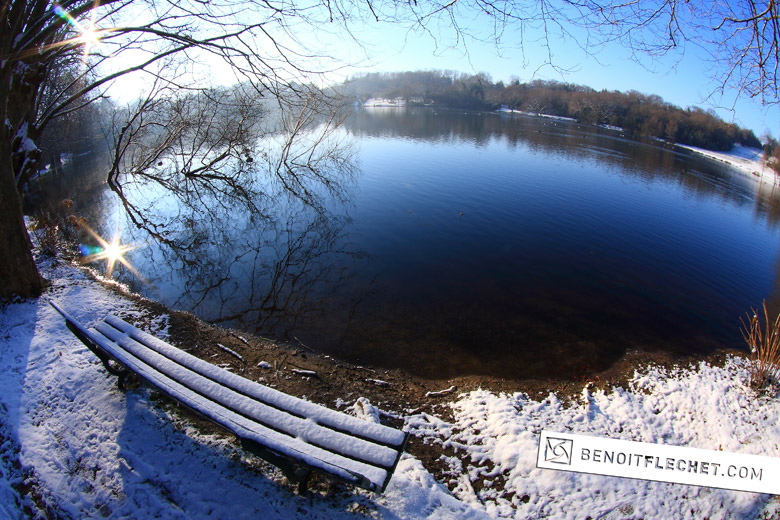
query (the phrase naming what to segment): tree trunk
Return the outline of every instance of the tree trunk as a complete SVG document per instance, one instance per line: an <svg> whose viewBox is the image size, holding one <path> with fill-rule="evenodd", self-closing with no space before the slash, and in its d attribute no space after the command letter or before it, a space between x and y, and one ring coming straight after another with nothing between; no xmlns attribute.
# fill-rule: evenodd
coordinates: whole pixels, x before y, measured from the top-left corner
<svg viewBox="0 0 780 520"><path fill-rule="evenodd" d="M10 142L6 135L1 135L0 140L0 298L7 298L14 294L24 297L34 297L40 295L43 289L43 282L32 255L31 243L24 222L21 199L12 169Z"/></svg>

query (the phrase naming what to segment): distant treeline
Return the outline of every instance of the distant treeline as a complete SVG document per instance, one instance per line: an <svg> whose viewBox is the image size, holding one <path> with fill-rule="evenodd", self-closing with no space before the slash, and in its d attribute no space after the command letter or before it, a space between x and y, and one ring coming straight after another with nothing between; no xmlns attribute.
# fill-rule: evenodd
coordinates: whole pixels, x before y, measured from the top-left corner
<svg viewBox="0 0 780 520"><path fill-rule="evenodd" d="M347 80L341 87L348 96L362 102L371 98L402 99L409 105L421 104L480 110L495 110L501 107L536 114L545 114L573 118L582 123L621 127L628 135L652 137L713 150L728 151L737 143L761 149L762 144L752 131L724 121L713 111L692 107L684 109L665 102L661 97L637 92L597 91L589 87L552 81L535 80L528 83L520 83L518 79L507 84L500 81L495 83L485 74L471 75L446 71L418 71L420 72L370 73Z"/></svg>

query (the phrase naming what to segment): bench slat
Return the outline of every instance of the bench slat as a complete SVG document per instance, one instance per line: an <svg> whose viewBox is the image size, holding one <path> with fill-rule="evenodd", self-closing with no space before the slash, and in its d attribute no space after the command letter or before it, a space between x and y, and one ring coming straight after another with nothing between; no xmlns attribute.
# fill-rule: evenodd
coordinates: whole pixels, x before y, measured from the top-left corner
<svg viewBox="0 0 780 520"><path fill-rule="evenodd" d="M372 491L384 491L405 447L409 433L382 425L367 422L281 392L246 379L182 351L118 318L110 316L89 330L54 303L49 302L65 319L69 329L99 357L108 371L119 376L120 389L128 372L133 372L152 385L193 410L236 434L247 449L280 467L290 479L299 484L299 491L304 491L310 470L317 470ZM108 362L111 358L122 366L117 367Z"/></svg>
<svg viewBox="0 0 780 520"><path fill-rule="evenodd" d="M392 447L396 450L404 445L406 434L402 431L379 424L367 422L362 420L289 395L274 389L249 380L225 370L172 346L120 319L110 315L105 320L108 324L166 357L187 368L236 391L273 406L316 421L317 423Z"/></svg>
<svg viewBox="0 0 780 520"><path fill-rule="evenodd" d="M145 363L188 388L242 415L247 416L268 427L322 448L381 467L391 467L398 455L396 450L339 432L318 424L315 420L298 417L262 403L180 365L145 346L105 322L97 325L96 329L109 339Z"/></svg>
<svg viewBox="0 0 780 520"><path fill-rule="evenodd" d="M119 362L182 403L232 431L240 437L257 442L280 454L298 459L308 466L327 472L345 480L359 483L361 474L380 490L389 475L386 470L324 450L303 441L268 428L206 398L182 385L126 351L95 329L89 329L85 331L102 348Z"/></svg>

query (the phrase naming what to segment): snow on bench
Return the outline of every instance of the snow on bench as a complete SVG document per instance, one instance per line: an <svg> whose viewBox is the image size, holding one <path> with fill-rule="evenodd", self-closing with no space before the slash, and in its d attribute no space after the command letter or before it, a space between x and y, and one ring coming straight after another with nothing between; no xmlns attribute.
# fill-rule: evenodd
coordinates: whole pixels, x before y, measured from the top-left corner
<svg viewBox="0 0 780 520"><path fill-rule="evenodd" d="M111 315L91 328L85 327L53 302L52 306L63 316L69 329L96 354L110 372L119 376L120 388L130 372L201 415L234 433L241 441L244 448L279 467L291 481L298 483L300 492L305 490L311 471L316 470L354 485L373 491L384 491L405 447L409 433L382 425L368 422L289 395L246 379L191 355Z"/></svg>

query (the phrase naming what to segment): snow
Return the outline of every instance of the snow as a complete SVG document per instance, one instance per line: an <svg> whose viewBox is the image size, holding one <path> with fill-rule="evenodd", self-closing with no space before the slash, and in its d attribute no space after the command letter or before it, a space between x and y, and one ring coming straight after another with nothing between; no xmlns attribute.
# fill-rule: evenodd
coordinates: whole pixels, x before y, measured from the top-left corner
<svg viewBox="0 0 780 520"><path fill-rule="evenodd" d="M27 153L32 152L37 150L36 144L27 136L28 130L28 122L23 122L20 126L14 138L20 139L20 150L21 150Z"/></svg>
<svg viewBox="0 0 780 520"><path fill-rule="evenodd" d="M575 406L566 406L553 394L541 401L534 401L521 394L498 395L482 390L463 395L454 405L456 430L442 437L443 445L456 446L468 454L469 473L482 473L489 481L500 473L504 481L501 486L484 490L479 499L489 505L488 512L494 517L513 516L534 518L555 512L555 516L577 518L583 510L595 517L607 515L653 518L751 517L765 507L776 508L777 502L769 503L767 495L592 475L543 470L535 467L539 434L542 429L630 440L771 456L777 456L780 437L780 404L773 398L756 398L746 386L747 374L744 360L732 357L723 369L703 363L694 371L651 369L634 377L631 390L615 389L610 392L583 390L580 400Z"/></svg>
<svg viewBox="0 0 780 520"><path fill-rule="evenodd" d="M243 357L235 351L225 346L220 343L215 344L222 350L232 355L238 359L242 361L243 361Z"/></svg>
<svg viewBox="0 0 780 520"><path fill-rule="evenodd" d="M380 410L369 402L368 398L361 397L357 399L352 408L353 412L357 417L374 424L380 424Z"/></svg>
<svg viewBox="0 0 780 520"><path fill-rule="evenodd" d="M559 116L541 113L524 111L516 109L512 109L504 105L503 105L496 111L502 113L510 113L519 114L527 116L538 117L555 120L571 122L577 122L578 119L564 116Z"/></svg>
<svg viewBox="0 0 780 520"><path fill-rule="evenodd" d="M719 152L687 145L675 144L680 147L713 160L723 163L729 166L743 174L752 176L765 182L777 183L777 178L773 171L763 162L763 150L755 148L747 147L737 144L728 152Z"/></svg>
<svg viewBox="0 0 780 520"><path fill-rule="evenodd" d="M146 387L122 393L94 355L65 328L64 321L44 299L56 299L89 325L96 323L108 309L134 322L155 323L155 334L166 340L167 317L149 315L129 299L104 288L75 267L62 263L46 262L41 271L53 284L43 299L9 302L0 309L0 518L61 517L154 518L386 518L390 519L581 518L770 518L780 516L780 502L769 495L541 469L534 467L541 429L776 457L780 448L780 402L776 395L756 396L747 386L746 360L732 356L722 368L706 364L669 370L649 367L637 371L628 388L597 391L586 385L576 400L568 402L553 394L537 400L520 393L495 393L485 389L447 396L452 414L439 413L441 405L404 416L405 427L432 449L441 449L445 483L437 481L415 456L403 455L384 494L351 489L331 495L296 495L274 467L258 462L221 437L207 435L152 398ZM360 397L349 411L373 424L384 411Z"/></svg>
<svg viewBox="0 0 780 520"><path fill-rule="evenodd" d="M371 98L365 101L363 104L364 107L406 107L406 100L400 97L395 99L375 98Z"/></svg>
<svg viewBox="0 0 780 520"><path fill-rule="evenodd" d="M453 384L451 386L445 389L437 391L430 391L425 393L426 397L435 397L445 395L454 392L456 388Z"/></svg>

